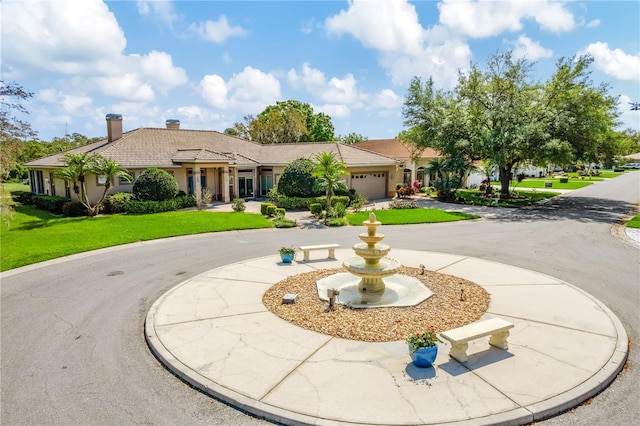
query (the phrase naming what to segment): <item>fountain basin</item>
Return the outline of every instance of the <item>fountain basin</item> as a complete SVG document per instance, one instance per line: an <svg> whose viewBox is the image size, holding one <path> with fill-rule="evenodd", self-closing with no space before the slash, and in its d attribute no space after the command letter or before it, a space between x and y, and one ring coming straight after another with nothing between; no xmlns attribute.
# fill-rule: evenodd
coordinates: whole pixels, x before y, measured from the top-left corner
<svg viewBox="0 0 640 426"><path fill-rule="evenodd" d="M432 296L432 292L421 282L415 278L404 275L394 275L381 279L384 283L384 292L376 294L370 293L362 293L359 289L361 278L350 273L340 273L318 280L316 284L319 298L328 302L327 289L337 289L340 293L336 298L336 303L349 306L353 308L369 308L392 307L415 306Z"/></svg>
<svg viewBox="0 0 640 426"><path fill-rule="evenodd" d="M350 272L361 277L377 277L384 278L395 274L400 269L401 265L398 261L387 257L380 259L374 259L375 263L368 263L366 258L359 257L351 258L343 262L343 266Z"/></svg>

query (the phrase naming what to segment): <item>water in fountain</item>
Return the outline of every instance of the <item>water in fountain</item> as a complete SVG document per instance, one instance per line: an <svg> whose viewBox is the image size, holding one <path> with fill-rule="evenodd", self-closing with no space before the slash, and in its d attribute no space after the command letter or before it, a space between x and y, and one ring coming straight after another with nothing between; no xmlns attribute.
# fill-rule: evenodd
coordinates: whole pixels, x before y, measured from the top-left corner
<svg viewBox="0 0 640 426"><path fill-rule="evenodd" d="M351 258L344 261L343 266L350 272L335 274L317 281L318 293L321 299L328 300L327 289L336 289L339 293L336 302L356 308L400 306L412 306L422 302L432 295L431 291L415 278L397 274L402 265L397 260L386 257L391 249L388 245L380 242L384 239L384 234L378 234L377 229L381 224L376 218L374 213L370 213L368 221L364 221L363 225L367 228L367 232L358 235L362 243L357 243L352 247L358 257Z"/></svg>

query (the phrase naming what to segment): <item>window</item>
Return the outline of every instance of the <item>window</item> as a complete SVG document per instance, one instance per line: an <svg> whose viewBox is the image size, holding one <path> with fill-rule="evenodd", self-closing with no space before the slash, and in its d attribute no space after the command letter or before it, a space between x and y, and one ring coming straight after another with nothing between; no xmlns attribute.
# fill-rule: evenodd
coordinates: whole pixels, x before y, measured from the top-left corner
<svg viewBox="0 0 640 426"><path fill-rule="evenodd" d="M97 184L100 185L105 185L107 181L107 176L105 175L98 175L97 178Z"/></svg>
<svg viewBox="0 0 640 426"><path fill-rule="evenodd" d="M119 185L133 185L133 184L135 181L135 172L130 172L131 180L127 180L122 177L119 178Z"/></svg>

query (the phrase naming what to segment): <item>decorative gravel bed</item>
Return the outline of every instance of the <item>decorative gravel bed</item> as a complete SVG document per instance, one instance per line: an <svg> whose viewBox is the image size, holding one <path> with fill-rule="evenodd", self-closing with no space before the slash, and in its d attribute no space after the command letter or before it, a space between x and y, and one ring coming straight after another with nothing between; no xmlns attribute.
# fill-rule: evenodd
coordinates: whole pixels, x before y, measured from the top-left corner
<svg viewBox="0 0 640 426"><path fill-rule="evenodd" d="M490 298L489 294L480 286L468 280L436 272L422 270L417 268L403 267L398 273L418 278L434 293L429 299L416 306L404 307L354 309L337 304L334 310L327 312L328 302L319 299L316 286L317 280L338 272L348 272L343 268L322 270L291 276L271 287L263 297L263 303L270 311L283 319L301 327L321 333L346 339L379 342L403 340L410 334L423 331L430 327L439 332L459 327L478 320L487 310ZM298 293L298 300L293 304L282 304L282 298L287 293Z"/></svg>

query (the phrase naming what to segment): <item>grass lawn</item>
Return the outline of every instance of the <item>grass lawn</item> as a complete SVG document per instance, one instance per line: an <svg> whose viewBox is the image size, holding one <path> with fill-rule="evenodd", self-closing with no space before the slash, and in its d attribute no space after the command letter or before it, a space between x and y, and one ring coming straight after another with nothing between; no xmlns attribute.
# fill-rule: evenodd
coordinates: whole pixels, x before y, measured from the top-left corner
<svg viewBox="0 0 640 426"><path fill-rule="evenodd" d="M570 180L566 183L560 183L558 178L525 178L522 182L512 181L510 184L512 189L523 188L544 188L544 182L549 181L553 182L552 188L559 189L573 190L585 187L591 185L595 180L591 181L575 180ZM500 185L500 182L492 182L492 185Z"/></svg>
<svg viewBox="0 0 640 426"><path fill-rule="evenodd" d="M498 202L500 207L517 208L530 205L538 201L557 196L559 194L554 192L530 191L515 191L519 198L512 198L506 199L500 198ZM477 190L457 190L456 193L457 196L465 199L466 203L474 205L479 205L484 206L493 205L494 201L485 197Z"/></svg>
<svg viewBox="0 0 640 426"><path fill-rule="evenodd" d="M640 215L635 215L630 221L626 223L626 226L632 228L640 228Z"/></svg>
<svg viewBox="0 0 640 426"><path fill-rule="evenodd" d="M446 222L479 218L479 216L458 212L449 212L436 209L416 208L414 209L397 209L375 210L376 219L385 225L411 224L432 223ZM368 220L371 211L362 211L349 214L346 217L350 225L362 225L363 221Z"/></svg>
<svg viewBox="0 0 640 426"><path fill-rule="evenodd" d="M109 215L90 218L86 217L74 218L58 217L30 206L14 206L15 210L8 226L4 223L0 224L0 270L6 270L75 253L140 241L183 235L243 229L269 228L274 226L272 222L258 214L231 212L178 211L147 215Z"/></svg>

